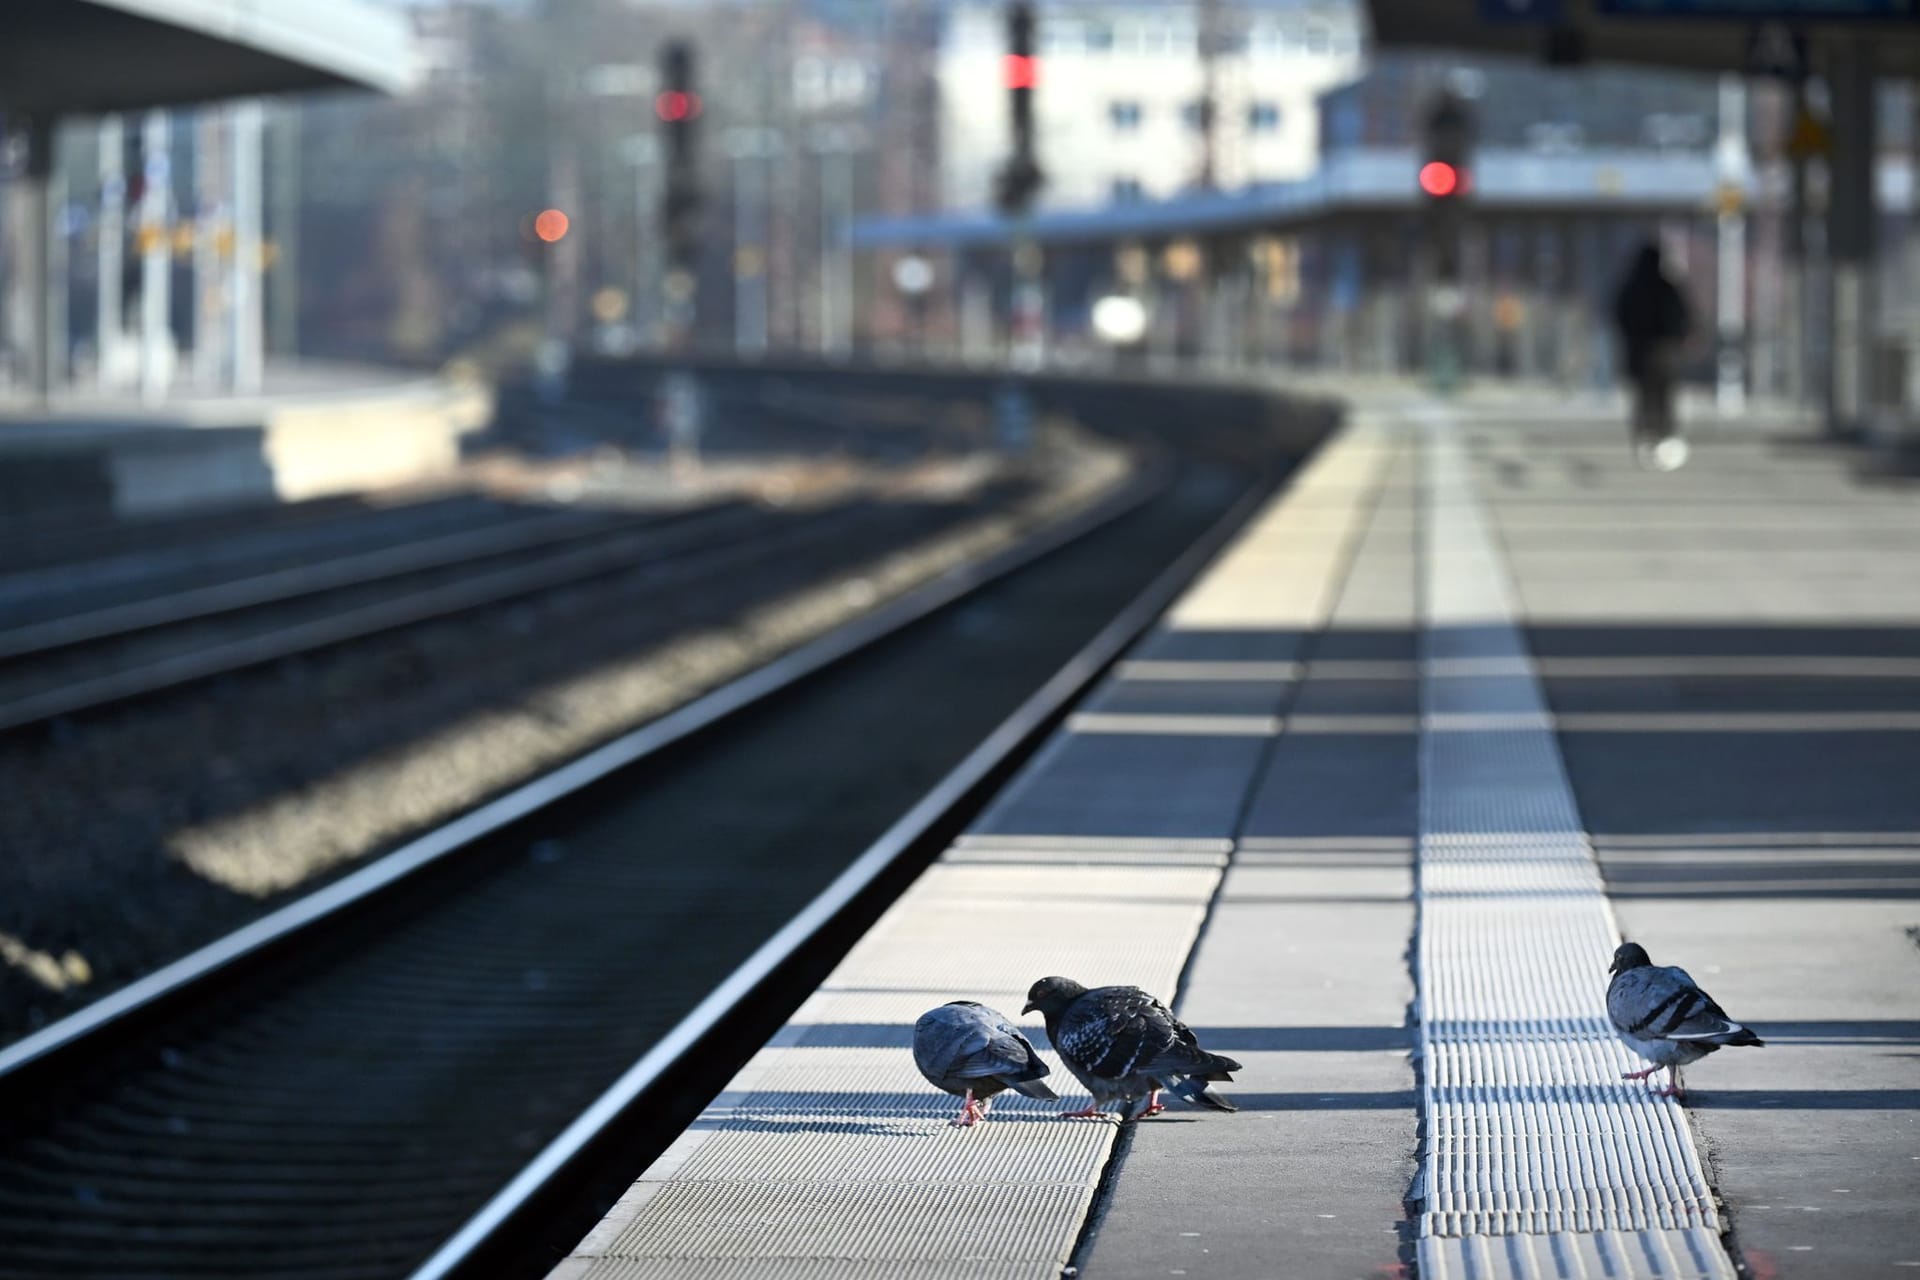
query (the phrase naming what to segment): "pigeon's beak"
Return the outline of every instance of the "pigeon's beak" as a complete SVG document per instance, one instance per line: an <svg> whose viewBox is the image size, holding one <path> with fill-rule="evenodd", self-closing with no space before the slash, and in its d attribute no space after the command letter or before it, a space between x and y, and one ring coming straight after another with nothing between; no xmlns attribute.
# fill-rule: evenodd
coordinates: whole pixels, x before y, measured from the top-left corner
<svg viewBox="0 0 1920 1280"><path fill-rule="evenodd" d="M1617 975L1621 969L1617 957L1610 965L1608 971L1610 975Z"/></svg>
<svg viewBox="0 0 1920 1280"><path fill-rule="evenodd" d="M1022 1015L1033 1012L1039 1007L1035 1003L1029 1002L1021 1009Z"/></svg>

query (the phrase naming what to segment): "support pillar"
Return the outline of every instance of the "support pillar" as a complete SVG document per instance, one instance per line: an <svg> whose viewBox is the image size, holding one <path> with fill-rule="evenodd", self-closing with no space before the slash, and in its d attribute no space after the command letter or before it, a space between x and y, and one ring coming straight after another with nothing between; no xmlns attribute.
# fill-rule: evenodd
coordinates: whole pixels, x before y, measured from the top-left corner
<svg viewBox="0 0 1920 1280"><path fill-rule="evenodd" d="M1716 282L1716 408L1723 413L1736 413L1744 408L1746 397L1747 353L1746 291L1746 218L1742 195L1750 174L1746 137L1747 98L1742 78L1730 75L1720 79L1720 126L1716 152L1716 168L1721 190L1717 221Z"/></svg>
<svg viewBox="0 0 1920 1280"><path fill-rule="evenodd" d="M227 385L230 293L231 241L230 108L210 105L197 111L193 131L194 171L192 222L193 267L191 381L197 391L210 394Z"/></svg>
<svg viewBox="0 0 1920 1280"><path fill-rule="evenodd" d="M51 257L54 150L54 119L42 116L25 120L26 161L20 206L24 221L16 242L22 255L22 274L26 300L24 326L21 338L27 385L36 402L44 405L50 397L54 372L54 341L53 277Z"/></svg>
<svg viewBox="0 0 1920 1280"><path fill-rule="evenodd" d="M144 187L140 209L142 256L140 333L142 396L153 402L165 396L173 378L176 354L170 323L171 243L169 222L171 203L170 127L167 112L153 111L147 114L143 128Z"/></svg>
<svg viewBox="0 0 1920 1280"><path fill-rule="evenodd" d="M1845 36L1834 44L1829 77L1833 124L1828 226L1832 308L1831 388L1828 403L1828 430L1843 435L1865 428L1872 405L1876 307L1874 276L1876 208L1874 174L1876 147L1876 82L1874 48L1867 37Z"/></svg>
<svg viewBox="0 0 1920 1280"><path fill-rule="evenodd" d="M97 132L100 197L96 225L98 253L96 291L96 382L101 391L111 390L120 385L119 373L124 343L123 290L125 218L124 129L121 116L107 116L100 121Z"/></svg>
<svg viewBox="0 0 1920 1280"><path fill-rule="evenodd" d="M237 102L232 109L231 157L232 165L233 250L230 305L232 320L232 390L240 395L256 394L261 390L264 370L264 302L261 284L263 237L263 186L262 141L265 114L259 99Z"/></svg>

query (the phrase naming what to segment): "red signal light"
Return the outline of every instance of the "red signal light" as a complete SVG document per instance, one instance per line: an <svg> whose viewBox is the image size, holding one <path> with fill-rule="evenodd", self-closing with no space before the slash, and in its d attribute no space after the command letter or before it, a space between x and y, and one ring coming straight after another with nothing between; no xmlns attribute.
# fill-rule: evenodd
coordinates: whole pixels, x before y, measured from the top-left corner
<svg viewBox="0 0 1920 1280"><path fill-rule="evenodd" d="M659 93L656 99L656 113L662 121L673 123L684 122L695 118L700 114L701 104L698 95L690 92L674 90Z"/></svg>
<svg viewBox="0 0 1920 1280"><path fill-rule="evenodd" d="M1454 166L1438 161L1426 163L1419 171L1418 181L1423 193L1438 198L1453 195L1463 190L1465 185L1464 176Z"/></svg>
<svg viewBox="0 0 1920 1280"><path fill-rule="evenodd" d="M1032 90L1037 86L1039 78L1039 59L1033 55L1008 54L1004 58L1003 73L1007 88Z"/></svg>
<svg viewBox="0 0 1920 1280"><path fill-rule="evenodd" d="M536 215L533 224L534 233L542 241L548 243L556 243L566 235L570 225L569 217L561 210L549 208Z"/></svg>

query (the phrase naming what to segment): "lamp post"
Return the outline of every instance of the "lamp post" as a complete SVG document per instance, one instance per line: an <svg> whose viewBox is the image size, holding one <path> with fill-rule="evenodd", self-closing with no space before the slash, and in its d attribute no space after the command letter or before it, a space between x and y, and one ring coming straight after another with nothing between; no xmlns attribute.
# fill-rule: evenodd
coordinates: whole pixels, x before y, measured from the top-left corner
<svg viewBox="0 0 1920 1280"><path fill-rule="evenodd" d="M844 358L852 350L853 288L851 246L847 237L854 206L854 154L866 145L865 131L850 125L823 125L812 132L811 149L820 161L820 349L822 354Z"/></svg>
<svg viewBox="0 0 1920 1280"><path fill-rule="evenodd" d="M738 356L764 354L769 344L768 290L769 168L782 151L779 133L769 128L750 127L729 129L722 136L722 146L733 162L734 247L733 260L735 345Z"/></svg>

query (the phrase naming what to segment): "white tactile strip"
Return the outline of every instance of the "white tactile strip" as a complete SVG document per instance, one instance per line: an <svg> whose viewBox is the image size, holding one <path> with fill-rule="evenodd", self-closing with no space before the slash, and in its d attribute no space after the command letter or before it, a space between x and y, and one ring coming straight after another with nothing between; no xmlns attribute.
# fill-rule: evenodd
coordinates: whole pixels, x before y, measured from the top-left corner
<svg viewBox="0 0 1920 1280"><path fill-rule="evenodd" d="M553 1280L651 1280L655 1277L914 1277L923 1280L1058 1276L1075 1243L1116 1131L1111 1123L1057 1120L1055 1113L1088 1100L1061 1067L1048 1079L1063 1099L1046 1104L1003 1093L988 1123L968 1131L947 1126L959 1103L927 1087L910 1060L911 1024L922 1011L953 998L978 999L1016 1018L1030 983L1054 972L1102 983L1132 983L1171 997L1233 847L1233 828L1255 782L1263 741L1279 729L1277 711L1294 672L1259 652L1266 635L1300 636L1323 625L1365 505L1353 499L1376 482L1386 455L1347 433L1348 446L1324 449L1280 499L1270 503L1135 651L1181 664L1118 668L1020 773L967 834L888 911L776 1035L553 1274ZM1045 1049L1038 1018L1019 1019ZM1228 680L1207 679L1217 660Z"/></svg>
<svg viewBox="0 0 1920 1280"><path fill-rule="evenodd" d="M1615 1038L1605 1013L1606 967L1619 935L1559 752L1549 712L1509 595L1504 564L1481 518L1464 453L1440 419L1428 434L1424 519L1418 977L1426 1140L1418 1265L1423 1280L1607 1276L1733 1279L1711 1193L1681 1107L1620 1076L1640 1066Z"/></svg>

